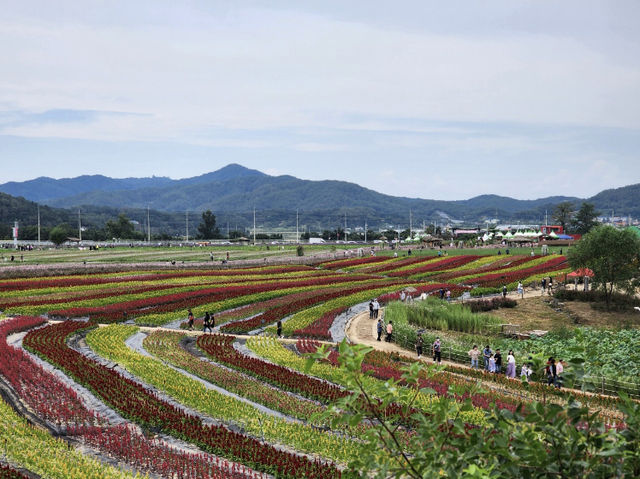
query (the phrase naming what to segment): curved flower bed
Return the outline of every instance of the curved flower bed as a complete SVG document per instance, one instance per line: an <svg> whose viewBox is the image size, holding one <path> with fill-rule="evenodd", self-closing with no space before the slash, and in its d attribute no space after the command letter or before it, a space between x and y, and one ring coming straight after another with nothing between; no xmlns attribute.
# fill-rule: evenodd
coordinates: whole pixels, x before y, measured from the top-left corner
<svg viewBox="0 0 640 479"><path fill-rule="evenodd" d="M55 426L66 426L66 435L78 438L110 456L115 457L139 471L148 471L169 478L183 473L203 479L221 479L230 477L236 479L262 479L263 475L250 470L242 466L208 454L187 452L176 449L162 441L151 439L134 430L130 425L109 426L103 418L86 408L74 390L65 384L56 376L44 369L21 350L7 345L6 338L8 334L27 330L45 323L42 318L20 317L0 323L0 354L8 360L0 362L0 374L8 379L16 392L39 416Z"/></svg>
<svg viewBox="0 0 640 479"><path fill-rule="evenodd" d="M87 327L86 324L69 321L31 332L24 338L25 345L66 371L78 381L91 389L106 402L125 416L138 423L155 430L159 430L191 442L208 451L238 460L246 464L283 477L297 478L301 474L312 478L339 477L340 473L334 466L290 453L282 451L242 434L237 433L221 426L206 425L198 418L187 414L178 408L162 400L143 386L69 348L65 342L67 336Z"/></svg>

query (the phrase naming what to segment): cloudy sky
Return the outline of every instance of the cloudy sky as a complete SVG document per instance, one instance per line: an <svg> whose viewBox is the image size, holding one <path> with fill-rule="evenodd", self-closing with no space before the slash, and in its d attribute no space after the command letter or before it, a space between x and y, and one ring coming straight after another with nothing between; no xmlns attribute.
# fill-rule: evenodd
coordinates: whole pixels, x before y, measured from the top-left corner
<svg viewBox="0 0 640 479"><path fill-rule="evenodd" d="M306 179L346 179L388 194L437 199L462 199L489 192L526 199L558 194L587 197L601 190L640 182L640 4L637 0L429 1L212 1L0 1L0 183L43 176L68 177L81 175L190 177L212 171L233 162L272 174L288 174Z"/></svg>

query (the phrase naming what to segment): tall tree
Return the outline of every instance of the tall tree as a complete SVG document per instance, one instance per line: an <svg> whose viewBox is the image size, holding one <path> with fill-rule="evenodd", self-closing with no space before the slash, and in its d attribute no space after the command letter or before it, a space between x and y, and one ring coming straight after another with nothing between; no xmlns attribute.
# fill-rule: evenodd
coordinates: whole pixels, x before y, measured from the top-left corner
<svg viewBox="0 0 640 479"><path fill-rule="evenodd" d="M574 212L574 206L572 202L565 201L557 204L553 212L552 217L553 221L557 224L562 226L563 230L566 230L567 226L571 222Z"/></svg>
<svg viewBox="0 0 640 479"><path fill-rule="evenodd" d="M107 221L106 226L107 231L110 238L126 239L132 239L136 236L134 226L129 219L124 213L120 213L116 221L111 220Z"/></svg>
<svg viewBox="0 0 640 479"><path fill-rule="evenodd" d="M583 236L581 240L569 250L568 257L570 265L574 268L590 268L594 274L592 282L604 291L607 308L609 308L614 289L622 290L633 294L640 281L640 236L628 229L619 230L611 226L597 226Z"/></svg>
<svg viewBox="0 0 640 479"><path fill-rule="evenodd" d="M211 239L219 237L219 230L216 226L216 217L210 210L206 210L208 211L203 212L201 221L198 227L198 238L203 239Z"/></svg>
<svg viewBox="0 0 640 479"><path fill-rule="evenodd" d="M73 235L73 230L70 225L66 224L67 223L63 223L56 226L50 231L49 236L49 240L53 242L57 246L59 246L65 242L69 236Z"/></svg>
<svg viewBox="0 0 640 479"><path fill-rule="evenodd" d="M571 223L573 232L580 234L586 234L593 228L598 225L596 218L600 213L595 210L595 206L593 204L586 202L582 202L580 209L576 213Z"/></svg>

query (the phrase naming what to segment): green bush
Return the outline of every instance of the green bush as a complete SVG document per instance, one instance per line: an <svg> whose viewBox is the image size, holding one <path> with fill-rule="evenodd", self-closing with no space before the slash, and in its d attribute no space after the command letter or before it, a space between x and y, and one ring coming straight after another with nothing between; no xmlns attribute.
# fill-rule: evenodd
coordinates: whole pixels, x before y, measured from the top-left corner
<svg viewBox="0 0 640 479"><path fill-rule="evenodd" d="M297 256L304 256L304 247L302 245L298 245L296 249L296 252Z"/></svg>

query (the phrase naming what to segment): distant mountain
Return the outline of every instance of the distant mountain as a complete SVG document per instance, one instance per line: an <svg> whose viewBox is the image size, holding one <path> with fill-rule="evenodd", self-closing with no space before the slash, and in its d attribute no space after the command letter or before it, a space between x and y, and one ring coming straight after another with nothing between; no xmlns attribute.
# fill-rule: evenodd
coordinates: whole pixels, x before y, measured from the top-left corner
<svg viewBox="0 0 640 479"><path fill-rule="evenodd" d="M346 213L349 226L367 223L372 227L390 224L407 224L410 210L415 223L436 221L443 223L443 216L473 224L482 224L487 219L497 218L505 222L542 222L546 211L550 216L555 205L563 201L571 201L578 206L583 199L572 197L556 196L534 200L521 200L495 195L482 195L467 200L447 201L390 196L344 181L316 181L302 180L288 175L272 176L235 164L231 164L219 170L196 177L177 180L166 178L138 178L114 179L102 176L89 176L60 180L40 178L26 182L0 184L0 191L13 192L26 198L60 208L106 208L113 212L124 208L144 210L148 207L174 215L188 211L197 213L209 209L217 215L221 223L234 221L243 226L250 224L253 209L260 211L260 222L269 226L291 225L293 211L303 212L303 223L313 228L333 228L343 225ZM640 184L605 191L589 199L598 209L615 210L618 215L640 216Z"/></svg>
<svg viewBox="0 0 640 479"><path fill-rule="evenodd" d="M103 191L110 191L133 190L141 188L165 186L173 180L165 177L115 179L101 175L84 175L73 178L54 179L47 177L42 177L22 182L10 182L0 185L0 191L13 196L26 198L32 201L45 203L63 197L67 197L71 194L80 194L98 190Z"/></svg>
<svg viewBox="0 0 640 479"><path fill-rule="evenodd" d="M636 184L614 189L605 190L590 198L589 202L593 203L602 216L609 216L613 213L616 216L625 216L630 215L634 217L640 216L640 184Z"/></svg>

